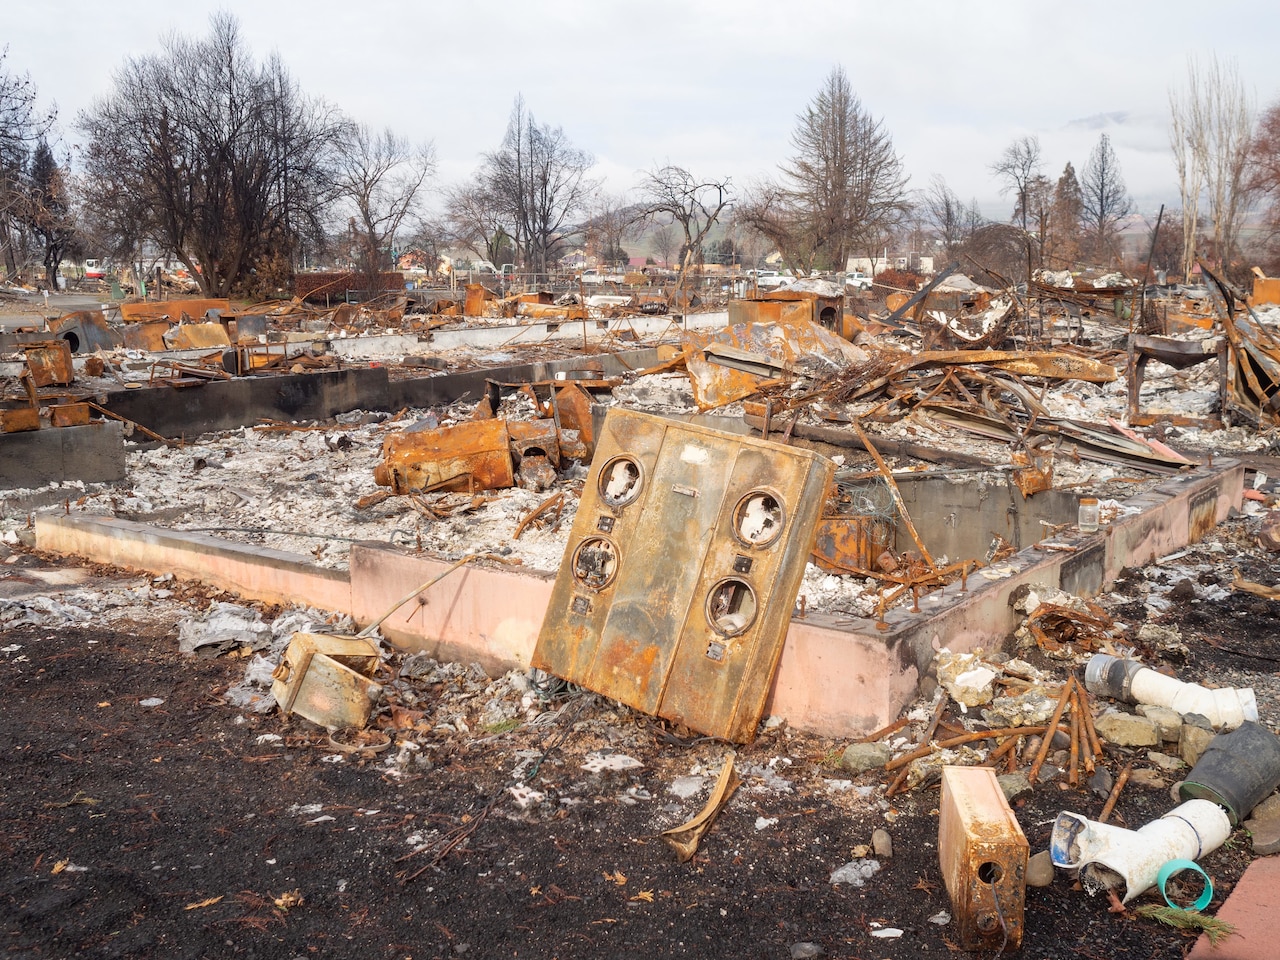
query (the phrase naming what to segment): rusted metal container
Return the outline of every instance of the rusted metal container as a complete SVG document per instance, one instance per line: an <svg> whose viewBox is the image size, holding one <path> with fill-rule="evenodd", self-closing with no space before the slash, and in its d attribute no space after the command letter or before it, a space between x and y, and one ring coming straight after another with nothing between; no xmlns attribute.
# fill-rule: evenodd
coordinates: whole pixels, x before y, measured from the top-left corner
<svg viewBox="0 0 1280 960"><path fill-rule="evenodd" d="M52 426L59 427L85 425L90 422L90 406L86 403L69 403L50 406L50 418Z"/></svg>
<svg viewBox="0 0 1280 960"><path fill-rule="evenodd" d="M36 388L55 385L68 385L74 381L74 370L70 344L64 340L53 340L30 345L24 348L27 365L32 375Z"/></svg>
<svg viewBox="0 0 1280 960"><path fill-rule="evenodd" d="M485 303L490 294L482 284L467 284L465 287L464 316L479 317L484 315Z"/></svg>
<svg viewBox="0 0 1280 960"><path fill-rule="evenodd" d="M0 410L0 433L11 433L32 431L40 428L39 408L27 407L15 409Z"/></svg>
<svg viewBox="0 0 1280 960"><path fill-rule="evenodd" d="M303 633L295 633L273 676L272 692L283 715L294 713L330 730L365 726L373 708L381 697L382 687L372 679L379 662L378 651L373 642L362 638Z"/></svg>
<svg viewBox="0 0 1280 960"><path fill-rule="evenodd" d="M770 688L834 464L813 452L616 408L608 413L533 658L533 665L649 713L675 721L703 733L739 742L752 740Z"/></svg>
<svg viewBox="0 0 1280 960"><path fill-rule="evenodd" d="M939 866L951 900L953 920L958 930L957 942L966 950L1017 949L1021 943L1024 926L1025 881L1029 845L991 768L948 766L942 768L941 797L939 803Z"/></svg>
<svg viewBox="0 0 1280 960"><path fill-rule="evenodd" d="M895 525L889 518L875 516L825 516L818 522L812 559L818 567L835 572L874 571L877 558L894 545Z"/></svg>
<svg viewBox="0 0 1280 960"><path fill-rule="evenodd" d="M388 435L383 442L383 462L374 469L374 480L379 485L392 487L397 495L419 490L437 490L496 489L513 486L514 482L513 465L506 421L494 419L464 422L455 426L430 430L397 432Z"/></svg>

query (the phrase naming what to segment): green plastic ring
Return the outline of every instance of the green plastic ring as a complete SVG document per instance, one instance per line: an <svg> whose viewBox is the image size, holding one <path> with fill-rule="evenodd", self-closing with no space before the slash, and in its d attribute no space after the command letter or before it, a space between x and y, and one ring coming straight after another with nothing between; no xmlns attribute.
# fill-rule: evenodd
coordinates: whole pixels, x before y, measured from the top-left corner
<svg viewBox="0 0 1280 960"><path fill-rule="evenodd" d="M1212 900L1213 894L1213 884L1206 872L1197 864L1193 861L1185 859L1176 859L1168 862L1161 867L1157 876L1157 883L1161 893L1168 905L1177 909L1187 909L1200 911L1207 907ZM1199 873L1203 877L1205 882L1203 891L1191 908L1181 907L1170 900L1165 890L1166 884L1170 877L1184 870L1192 870Z"/></svg>

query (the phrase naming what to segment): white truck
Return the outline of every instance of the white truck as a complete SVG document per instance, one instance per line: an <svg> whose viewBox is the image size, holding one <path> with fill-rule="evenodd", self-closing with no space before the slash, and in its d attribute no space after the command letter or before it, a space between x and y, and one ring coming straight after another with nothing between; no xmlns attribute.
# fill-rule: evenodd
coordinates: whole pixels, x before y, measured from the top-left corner
<svg viewBox="0 0 1280 960"><path fill-rule="evenodd" d="M578 277L584 285L596 285L608 283L616 283L620 284L625 282L625 274L615 270L601 270L597 268L585 268Z"/></svg>

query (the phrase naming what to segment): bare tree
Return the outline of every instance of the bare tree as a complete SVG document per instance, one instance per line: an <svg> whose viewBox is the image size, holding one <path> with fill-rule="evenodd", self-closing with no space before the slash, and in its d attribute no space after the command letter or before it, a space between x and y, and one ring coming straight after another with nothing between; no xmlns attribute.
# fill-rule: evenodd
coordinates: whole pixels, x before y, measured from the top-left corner
<svg viewBox="0 0 1280 960"><path fill-rule="evenodd" d="M700 181L683 167L668 165L646 174L640 185L642 219L667 218L681 227L685 239L681 265L676 287L677 297L684 286L687 275L695 262L701 262L704 242L723 211L734 199L729 179Z"/></svg>
<svg viewBox="0 0 1280 960"><path fill-rule="evenodd" d="M924 192L922 199L923 212L927 221L935 230L945 258L950 261L959 247L972 232L967 207L948 185L941 175L935 174L931 179L929 188Z"/></svg>
<svg viewBox="0 0 1280 960"><path fill-rule="evenodd" d="M1132 211L1132 202L1128 194L1116 155L1107 134L1102 133L1086 164L1081 183L1082 221L1088 233L1092 255L1097 261L1113 255L1112 245L1119 222Z"/></svg>
<svg viewBox="0 0 1280 960"><path fill-rule="evenodd" d="M605 263L617 263L626 259L626 252L622 246L636 221L636 212L627 201L625 195L599 192L594 199L590 216L584 225L587 241L586 247Z"/></svg>
<svg viewBox="0 0 1280 960"><path fill-rule="evenodd" d="M424 184L435 168L434 147L429 143L416 146L388 129L376 134L366 126L352 124L338 141L334 180L337 197L349 212L349 223L353 224L357 268L361 276L369 281L370 293L380 293L379 276L385 269L394 268L395 234L417 212Z"/></svg>
<svg viewBox="0 0 1280 960"><path fill-rule="evenodd" d="M853 90L842 66L832 70L817 93L798 116L790 141L795 154L781 168L781 182L759 184L738 215L745 223L777 244L787 262L800 272L819 270L844 270L851 251L864 248L899 224L907 211L907 176L882 121L871 116Z"/></svg>
<svg viewBox="0 0 1280 960"><path fill-rule="evenodd" d="M69 167L57 163L52 150L44 140L40 140L34 150L24 186L23 197L18 207L18 215L38 240L48 288L54 290L58 288L57 278L61 262L76 242L77 234L71 195Z"/></svg>
<svg viewBox="0 0 1280 960"><path fill-rule="evenodd" d="M1247 169L1254 113L1251 97L1246 93L1234 60L1224 64L1214 56L1206 68L1193 57L1188 60L1186 87L1181 91L1171 90L1171 143L1179 176L1182 205L1184 244L1184 270L1188 276L1194 259L1201 190L1206 192L1213 259L1227 265L1235 249L1241 220L1248 205Z"/></svg>
<svg viewBox="0 0 1280 960"><path fill-rule="evenodd" d="M516 253L510 225L504 214L505 207L499 199L488 191L482 182L475 182L450 188L445 194L445 225L448 238L498 267L515 261Z"/></svg>
<svg viewBox="0 0 1280 960"><path fill-rule="evenodd" d="M1014 222L1020 222L1023 232L1030 232L1030 218L1033 205L1029 196L1033 182L1042 176L1041 172L1042 154L1037 136L1029 135L1016 140L1007 147L999 159L988 168L1001 182L1001 196L1013 193L1015 201Z"/></svg>
<svg viewBox="0 0 1280 960"><path fill-rule="evenodd" d="M486 155L480 178L485 188L495 199L511 227L511 233L526 267L541 275L547 273L572 218L583 211L597 184L586 177L595 161L590 154L573 146L561 128L537 123L520 96L516 98L503 140L497 150Z"/></svg>
<svg viewBox="0 0 1280 960"><path fill-rule="evenodd" d="M673 251L676 247L676 238L672 223L656 223L650 234L652 249L656 252L664 267L669 267Z"/></svg>
<svg viewBox="0 0 1280 960"><path fill-rule="evenodd" d="M1250 149L1248 185L1252 193L1266 204L1264 243L1269 249L1269 255L1274 258L1280 235L1280 102L1276 102L1263 111L1259 119Z"/></svg>
<svg viewBox="0 0 1280 960"><path fill-rule="evenodd" d="M1001 181L1001 195L1013 193L1015 200L1013 222L1020 223L1025 239L1027 269L1032 269L1037 259L1033 249L1033 236L1031 232L1036 188L1044 179L1041 170L1042 157L1040 145L1037 136L1029 135L1016 140L1009 145L999 159L989 168Z"/></svg>
<svg viewBox="0 0 1280 960"><path fill-rule="evenodd" d="M343 125L332 109L303 97L276 57L259 66L245 46L236 19L222 12L212 17L209 37L195 40L175 34L164 40L161 54L128 58L115 75L112 91L79 116L78 126L87 138L86 167L95 217L126 252L147 242L184 262L207 296L226 296L268 256L287 249L306 229L317 233L327 194L329 146Z"/></svg>
<svg viewBox="0 0 1280 960"><path fill-rule="evenodd" d="M22 226L15 220L24 197L23 174L30 152L52 127L56 116L56 110L38 111L36 107L37 90L28 75L13 74L4 66L9 52L7 45L0 49L0 245L3 249L6 276L13 276L18 270L14 237L15 230Z"/></svg>

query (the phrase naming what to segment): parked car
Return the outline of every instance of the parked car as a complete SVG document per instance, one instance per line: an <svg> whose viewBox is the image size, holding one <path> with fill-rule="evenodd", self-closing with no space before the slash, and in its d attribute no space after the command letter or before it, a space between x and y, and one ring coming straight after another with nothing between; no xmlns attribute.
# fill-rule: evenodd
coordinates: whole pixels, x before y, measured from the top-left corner
<svg viewBox="0 0 1280 960"><path fill-rule="evenodd" d="M871 288L873 281L871 277L859 271L847 273L845 281L846 289L851 290L865 291Z"/></svg>

